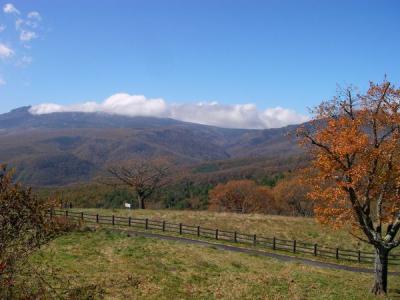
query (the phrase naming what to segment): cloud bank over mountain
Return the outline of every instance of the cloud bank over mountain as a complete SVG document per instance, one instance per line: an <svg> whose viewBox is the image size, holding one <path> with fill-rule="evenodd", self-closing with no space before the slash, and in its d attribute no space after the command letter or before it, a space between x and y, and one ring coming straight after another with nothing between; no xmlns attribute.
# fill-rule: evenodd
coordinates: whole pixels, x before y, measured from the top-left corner
<svg viewBox="0 0 400 300"><path fill-rule="evenodd" d="M100 103L96 102L88 102L77 104L65 105L61 105L53 103L44 103L30 107L30 113L36 115L60 112L81 112L92 113L96 112L121 115L126 116L143 116L169 118L184 121L208 125L230 128L261 129L282 127L288 125L301 123L307 121L309 118L292 110L280 107L270 108L264 110L260 110L253 104L235 104L231 105L214 102L206 102L179 104L168 103L162 98L149 99L142 95L131 95L124 93L119 93L113 95Z"/></svg>

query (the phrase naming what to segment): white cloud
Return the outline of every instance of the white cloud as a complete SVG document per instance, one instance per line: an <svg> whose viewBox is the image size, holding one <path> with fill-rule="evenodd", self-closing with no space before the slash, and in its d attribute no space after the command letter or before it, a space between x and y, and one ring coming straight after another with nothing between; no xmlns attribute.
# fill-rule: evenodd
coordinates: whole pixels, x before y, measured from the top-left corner
<svg viewBox="0 0 400 300"><path fill-rule="evenodd" d="M216 102L202 103L190 104L172 105L171 110L171 118L197 123L218 126L222 126L240 128L266 128L260 118L260 113L254 104L221 105Z"/></svg>
<svg viewBox="0 0 400 300"><path fill-rule="evenodd" d="M20 14L19 10L17 9L16 8L13 4L9 3L8 3L4 5L3 8L4 13L9 14Z"/></svg>
<svg viewBox="0 0 400 300"><path fill-rule="evenodd" d="M4 44L2 43L0 43L0 58L8 58L12 56L13 56L14 52L13 50Z"/></svg>
<svg viewBox="0 0 400 300"><path fill-rule="evenodd" d="M17 32L18 30L20 34L19 37L20 41L25 42L25 44L38 37L37 33L34 30L39 27L39 22L41 21L41 17L39 13L35 11L28 13L27 20L24 20L20 18L17 19L15 24L16 26Z"/></svg>
<svg viewBox="0 0 400 300"><path fill-rule="evenodd" d="M94 112L99 112L131 116L149 116L166 117L167 105L163 99L147 99L141 95L131 95L123 93L119 93L111 96L101 103L92 102L88 102L80 104L66 105L65 106L51 103L47 103L34 106L29 110L34 114L46 114L56 112L85 112L89 113Z"/></svg>
<svg viewBox="0 0 400 300"><path fill-rule="evenodd" d="M27 56L23 56L21 59L22 62L26 64L29 64L33 61L32 57Z"/></svg>
<svg viewBox="0 0 400 300"><path fill-rule="evenodd" d="M25 55L23 56L19 59L17 60L15 65L19 67L25 67L31 64L33 60L32 57Z"/></svg>
<svg viewBox="0 0 400 300"><path fill-rule="evenodd" d="M301 115L292 110L279 107L267 109L263 111L258 109L254 104L246 104L224 105L214 102L207 102L187 104L167 104L165 100L161 99L148 99L141 95L131 95L123 93L119 93L112 96L101 103L93 102L88 102L80 104L66 105L60 105L52 103L45 103L34 106L29 110L33 114L47 114L57 112L98 112L128 116L142 116L167 117L183 121L230 128L248 128L259 129L280 127L292 124L296 124L304 122L309 119L307 116Z"/></svg>
<svg viewBox="0 0 400 300"><path fill-rule="evenodd" d="M37 38L37 34L34 32L33 31L21 30L20 35L20 40L26 42L28 42L32 40L33 39Z"/></svg>
<svg viewBox="0 0 400 300"><path fill-rule="evenodd" d="M25 22L26 25L32 28L37 28L42 19L41 15L36 11L31 11L33 12L29 12L27 16L27 20Z"/></svg>
<svg viewBox="0 0 400 300"><path fill-rule="evenodd" d="M19 34L19 37L20 41L24 42L24 46L25 45L32 40L37 38L38 36L37 32L36 32L39 27L40 23L42 19L41 15L36 11L32 11L27 14L27 18L25 19L21 17L17 17L15 21L15 26L16 30Z"/></svg>
<svg viewBox="0 0 400 300"><path fill-rule="evenodd" d="M27 17L30 19L34 19L40 21L42 20L42 18L40 14L38 14L40 13L36 11L32 11L28 13Z"/></svg>
<svg viewBox="0 0 400 300"><path fill-rule="evenodd" d="M20 12L12 3L8 3L3 6L3 13L10 15L10 22L15 22L15 30L7 31L10 33L14 32L15 36L11 39L17 39L21 42L17 44L13 43L13 48L10 48L7 41L0 42L0 58L4 62L11 63L16 67L25 67L32 63L32 58L29 54L29 50L31 47L31 42L39 37L41 32L41 26L42 17L38 11L30 11L25 16L25 12ZM11 29L14 27L10 24L11 23L0 23L0 33L2 33L6 28L5 24ZM0 86L6 84L0 74Z"/></svg>
<svg viewBox="0 0 400 300"><path fill-rule="evenodd" d="M309 118L305 116L299 114L293 110L287 109L281 107L277 107L273 108L270 108L265 110L261 118L266 121L266 126L271 127L274 125L267 122L273 120L274 124L283 124L292 124L293 120L297 120L296 123L301 123L309 120Z"/></svg>
<svg viewBox="0 0 400 300"><path fill-rule="evenodd" d="M170 117L179 120L197 123L222 127L237 128L250 128L257 129L281 127L291 124L295 124L304 122L308 120L308 117L299 114L292 110L278 107L276 108L267 109L264 111L259 110L254 104L244 104L222 105L215 102L209 103L185 104L171 106Z"/></svg>

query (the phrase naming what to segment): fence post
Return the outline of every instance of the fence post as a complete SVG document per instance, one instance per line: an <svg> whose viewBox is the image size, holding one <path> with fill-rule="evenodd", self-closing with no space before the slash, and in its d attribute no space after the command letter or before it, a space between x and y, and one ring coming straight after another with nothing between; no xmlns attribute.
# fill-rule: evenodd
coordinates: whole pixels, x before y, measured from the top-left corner
<svg viewBox="0 0 400 300"><path fill-rule="evenodd" d="M66 210L65 213L65 217L68 218L68 210Z"/></svg>
<svg viewBox="0 0 400 300"><path fill-rule="evenodd" d="M96 214L96 223L99 223L99 216L100 215Z"/></svg>
<svg viewBox="0 0 400 300"><path fill-rule="evenodd" d="M215 231L215 239L218 240L218 234L219 232L217 228Z"/></svg>
<svg viewBox="0 0 400 300"><path fill-rule="evenodd" d="M179 223L179 234L182 234L182 223Z"/></svg>
<svg viewBox="0 0 400 300"><path fill-rule="evenodd" d="M358 262L361 262L361 252L359 249L358 254Z"/></svg>
<svg viewBox="0 0 400 300"><path fill-rule="evenodd" d="M165 232L166 223L164 220L162 223L162 231Z"/></svg>
<svg viewBox="0 0 400 300"><path fill-rule="evenodd" d="M339 248L336 248L336 259L339 259Z"/></svg>
<svg viewBox="0 0 400 300"><path fill-rule="evenodd" d="M115 225L115 217L116 216L112 215L112 225Z"/></svg>
<svg viewBox="0 0 400 300"><path fill-rule="evenodd" d="M148 218L146 218L145 221L145 228L147 231L148 227Z"/></svg>
<svg viewBox="0 0 400 300"><path fill-rule="evenodd" d="M84 214L85 213L81 212L81 220L84 220Z"/></svg>
<svg viewBox="0 0 400 300"><path fill-rule="evenodd" d="M296 240L293 240L293 253L296 253Z"/></svg>
<svg viewBox="0 0 400 300"><path fill-rule="evenodd" d="M317 244L314 244L314 256L317 256Z"/></svg>
<svg viewBox="0 0 400 300"><path fill-rule="evenodd" d="M276 250L276 239L277 238L273 237L273 250Z"/></svg>
<svg viewBox="0 0 400 300"><path fill-rule="evenodd" d="M131 227L131 217L128 217L128 226Z"/></svg>
<svg viewBox="0 0 400 300"><path fill-rule="evenodd" d="M200 226L197 226L197 235L199 238L200 234Z"/></svg>
<svg viewBox="0 0 400 300"><path fill-rule="evenodd" d="M234 242L237 242L237 233L235 230L234 235Z"/></svg>
<svg viewBox="0 0 400 300"><path fill-rule="evenodd" d="M53 210L51 209L49 210L50 214L50 219L52 219L53 215Z"/></svg>
<svg viewBox="0 0 400 300"><path fill-rule="evenodd" d="M256 238L256 234L254 234L253 239L253 245L256 246L257 242Z"/></svg>

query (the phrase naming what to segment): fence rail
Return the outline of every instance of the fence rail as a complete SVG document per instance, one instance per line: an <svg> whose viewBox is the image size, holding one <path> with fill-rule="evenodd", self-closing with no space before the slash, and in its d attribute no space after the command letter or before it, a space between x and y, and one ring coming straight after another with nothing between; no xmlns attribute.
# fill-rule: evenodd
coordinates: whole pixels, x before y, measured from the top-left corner
<svg viewBox="0 0 400 300"><path fill-rule="evenodd" d="M207 228L199 226L188 225L180 223L172 223L164 221L152 220L145 218L122 217L113 215L108 216L65 210L49 210L50 217L56 216L60 216L75 220L81 220L86 222L107 225L130 227L165 232L189 235L200 237L245 244L294 253L295 254L303 254L340 260L352 261L362 263L370 263L374 261L374 253L365 251L330 247L296 240L280 239L276 237L269 237L253 234L247 234L238 232ZM400 255L389 255L389 261L391 265L400 265Z"/></svg>

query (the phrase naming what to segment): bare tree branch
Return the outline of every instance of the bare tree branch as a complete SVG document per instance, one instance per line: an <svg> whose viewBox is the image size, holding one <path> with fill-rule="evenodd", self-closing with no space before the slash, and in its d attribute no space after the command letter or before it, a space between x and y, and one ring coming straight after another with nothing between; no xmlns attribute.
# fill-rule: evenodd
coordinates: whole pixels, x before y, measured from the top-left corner
<svg viewBox="0 0 400 300"><path fill-rule="evenodd" d="M167 176L169 168L165 165L158 165L152 162L137 161L128 163L127 165L110 167L108 171L111 176L112 177L107 179L108 185L121 186L126 186L131 188L136 194L139 208L144 209L145 207L145 202L155 191L168 184Z"/></svg>

